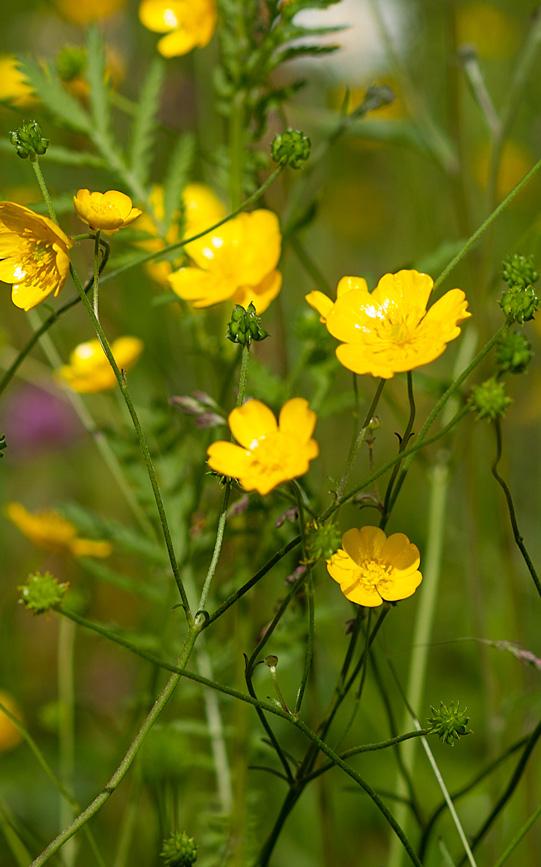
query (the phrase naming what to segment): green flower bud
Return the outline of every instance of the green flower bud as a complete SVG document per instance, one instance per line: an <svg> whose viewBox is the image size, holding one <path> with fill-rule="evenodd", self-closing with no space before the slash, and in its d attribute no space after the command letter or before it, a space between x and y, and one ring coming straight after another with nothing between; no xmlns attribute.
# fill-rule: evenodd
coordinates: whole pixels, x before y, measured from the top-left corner
<svg viewBox="0 0 541 867"><path fill-rule="evenodd" d="M65 45L57 54L55 62L57 73L61 80L65 82L70 82L82 75L86 68L87 62L87 53L84 47L76 45Z"/></svg>
<svg viewBox="0 0 541 867"><path fill-rule="evenodd" d="M271 147L271 155L274 162L281 166L287 166L294 169L299 169L305 161L310 157L311 145L310 139L303 132L298 130L289 129L281 133L276 135L273 140Z"/></svg>
<svg viewBox="0 0 541 867"><path fill-rule="evenodd" d="M444 743L453 746L462 737L471 733L469 726L469 717L467 714L467 709L461 709L458 702L447 706L441 701L439 706L431 706L431 715L426 723L430 733L437 734Z"/></svg>
<svg viewBox="0 0 541 867"><path fill-rule="evenodd" d="M477 414L478 419L485 419L492 421L504 415L508 407L512 401L506 394L504 382L492 377L481 384L473 388L469 400L470 409Z"/></svg>
<svg viewBox="0 0 541 867"><path fill-rule="evenodd" d="M197 861L197 847L193 839L184 832L173 832L163 843L162 849L160 856L167 867L190 867Z"/></svg>
<svg viewBox="0 0 541 867"><path fill-rule="evenodd" d="M534 318L535 313L539 307L540 301L532 284L524 286L516 284L503 291L500 301L500 306L509 322L514 322L521 324Z"/></svg>
<svg viewBox="0 0 541 867"><path fill-rule="evenodd" d="M306 550L307 556L312 563L321 559L327 560L334 554L341 544L341 534L335 524L330 523L319 524L315 521L309 528L308 536L306 542Z"/></svg>
<svg viewBox="0 0 541 867"><path fill-rule="evenodd" d="M35 614L40 614L45 612L60 605L68 589L68 583L61 583L49 572L43 573L34 573L30 574L25 584L19 587L20 597L20 602Z"/></svg>
<svg viewBox="0 0 541 867"><path fill-rule="evenodd" d="M519 374L525 371L533 356L533 351L530 343L526 337L520 332L508 331L500 337L496 347L496 357L498 370L503 373L508 373Z"/></svg>
<svg viewBox="0 0 541 867"><path fill-rule="evenodd" d="M262 341L269 335L261 325L261 319L257 314L255 307L251 301L246 309L240 305L236 305L231 315L231 319L227 327L226 337L232 342L245 346L249 346L252 341Z"/></svg>
<svg viewBox="0 0 541 867"><path fill-rule="evenodd" d="M38 156L43 156L46 152L49 145L49 140L43 137L41 128L37 122L33 121L26 121L19 127L15 130L9 132L9 139L11 143L15 148L18 156L23 159L30 158L31 161L35 161Z"/></svg>
<svg viewBox="0 0 541 867"><path fill-rule="evenodd" d="M505 259L502 265L502 275L509 288L516 287L524 289L538 280L539 275L535 268L532 255L528 257L518 254L513 254Z"/></svg>

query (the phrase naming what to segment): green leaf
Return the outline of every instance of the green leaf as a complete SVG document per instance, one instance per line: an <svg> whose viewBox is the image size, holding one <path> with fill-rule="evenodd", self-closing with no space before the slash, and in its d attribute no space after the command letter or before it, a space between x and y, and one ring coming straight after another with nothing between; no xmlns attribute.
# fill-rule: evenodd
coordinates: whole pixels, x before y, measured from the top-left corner
<svg viewBox="0 0 541 867"><path fill-rule="evenodd" d="M132 141L129 160L132 169L138 176L142 184L147 184L153 148L157 129L156 119L165 72L165 65L162 59L158 58L152 62L142 87L132 130Z"/></svg>
<svg viewBox="0 0 541 867"><path fill-rule="evenodd" d="M91 125L89 116L76 99L66 90L55 71L49 67L43 67L31 58L26 57L19 59L18 67L29 85L47 110L57 119L71 129L79 132L90 133Z"/></svg>
<svg viewBox="0 0 541 867"><path fill-rule="evenodd" d="M109 98L106 80L106 71L105 48L101 33L97 27L91 27L88 32L87 47L87 63L86 74L90 89L90 103L94 128L104 135L108 135L110 120Z"/></svg>
<svg viewBox="0 0 541 867"><path fill-rule="evenodd" d="M179 138L172 153L163 184L164 192L164 210L163 225L166 233L171 223L175 212L179 209L181 193L188 180L192 165L195 147L194 137L190 134L185 134Z"/></svg>
<svg viewBox="0 0 541 867"><path fill-rule="evenodd" d="M152 601L163 600L164 596L164 588L157 585L149 580L140 580L118 572L102 562L91 558L80 558L79 563L86 572L96 579L110 584L123 590L143 597Z"/></svg>

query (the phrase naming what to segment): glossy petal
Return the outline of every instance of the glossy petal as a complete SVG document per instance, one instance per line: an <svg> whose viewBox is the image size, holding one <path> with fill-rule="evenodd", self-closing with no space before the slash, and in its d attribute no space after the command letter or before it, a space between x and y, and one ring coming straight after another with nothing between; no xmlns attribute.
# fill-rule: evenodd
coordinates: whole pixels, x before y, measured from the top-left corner
<svg viewBox="0 0 541 867"><path fill-rule="evenodd" d="M161 38L158 43L158 50L161 55L166 58L170 58L183 55L188 53L198 45L198 32L185 29L177 29Z"/></svg>
<svg viewBox="0 0 541 867"><path fill-rule="evenodd" d="M384 599L390 601L396 601L410 597L418 587L422 580L422 574L418 571L413 571L399 578L395 577L390 581L378 586L378 590Z"/></svg>
<svg viewBox="0 0 541 867"><path fill-rule="evenodd" d="M118 365L122 369L128 369L137 361L143 350L143 343L139 338L127 336L119 338L112 343L112 349L113 355Z"/></svg>
<svg viewBox="0 0 541 867"><path fill-rule="evenodd" d="M184 267L169 275L168 281L173 291L180 297L190 302L196 307L205 307L210 306L233 296L236 290L234 282L226 277L199 268L189 267Z"/></svg>
<svg viewBox="0 0 541 867"><path fill-rule="evenodd" d="M272 271L257 286L246 286L242 287L236 291L232 300L246 308L253 302L258 314L263 313L274 299L279 294L282 284L282 274L278 271Z"/></svg>
<svg viewBox="0 0 541 867"><path fill-rule="evenodd" d="M366 526L359 529L353 528L347 531L342 538L342 543L343 547L352 560L358 564L367 559L376 559L380 557L382 548L386 538L384 531L377 527Z"/></svg>
<svg viewBox="0 0 541 867"><path fill-rule="evenodd" d="M396 533L389 536L385 541L380 554L383 561L392 565L395 570L404 571L412 571L416 570L420 562L420 556L418 548L413 544L405 534L401 533Z"/></svg>
<svg viewBox="0 0 541 867"><path fill-rule="evenodd" d="M49 295L53 292L58 292L59 287L58 282L55 281L44 287L40 285L34 285L30 283L13 284L12 289L11 298L14 305L23 310L27 311L38 305Z"/></svg>
<svg viewBox="0 0 541 867"><path fill-rule="evenodd" d="M287 401L282 408L279 415L279 425L280 431L291 436L302 443L307 443L310 439L314 430L317 418L315 413L310 409L307 401L303 398L294 398Z"/></svg>
<svg viewBox="0 0 541 867"><path fill-rule="evenodd" d="M365 279L357 276L345 276L340 279L337 285L337 289L336 294L338 298L350 291L354 290L363 294L368 294L368 286Z"/></svg>
<svg viewBox="0 0 541 867"><path fill-rule="evenodd" d="M400 311L407 309L409 317L417 323L424 315L433 285L433 280L429 275L413 270L402 270L394 274L387 274L382 277L372 295L373 302L384 306L388 311L392 308Z"/></svg>
<svg viewBox="0 0 541 867"><path fill-rule="evenodd" d="M224 475L239 479L245 475L249 470L250 460L249 453L244 449L239 446L229 442L223 441L217 441L210 445L207 454L207 461L211 469Z"/></svg>
<svg viewBox="0 0 541 867"><path fill-rule="evenodd" d="M468 303L464 292L458 289L454 289L449 291L430 307L420 327L420 333L424 335L436 332L439 340L446 343L457 337L460 333L459 323L470 317L471 313L467 309Z"/></svg>
<svg viewBox="0 0 541 867"><path fill-rule="evenodd" d="M271 410L258 400L249 400L240 407L235 408L230 414L228 420L232 434L239 443L246 448L252 448L257 445L260 439L276 432L277 428L277 422Z"/></svg>
<svg viewBox="0 0 541 867"><path fill-rule="evenodd" d="M305 295L305 299L308 304L320 314L320 321L324 323L333 307L334 303L326 294L316 290Z"/></svg>
<svg viewBox="0 0 541 867"><path fill-rule="evenodd" d="M182 13L183 3L176 0L147 0L143 0L139 8L139 17L142 24L148 29L153 32L162 33L167 33L179 27Z"/></svg>

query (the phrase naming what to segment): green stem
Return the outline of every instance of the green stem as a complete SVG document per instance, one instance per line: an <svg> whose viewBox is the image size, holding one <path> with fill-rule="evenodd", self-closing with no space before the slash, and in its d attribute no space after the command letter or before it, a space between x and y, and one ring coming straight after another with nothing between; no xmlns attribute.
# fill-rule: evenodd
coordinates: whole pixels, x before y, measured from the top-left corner
<svg viewBox="0 0 541 867"><path fill-rule="evenodd" d="M505 497L515 543L519 549L537 590L538 593L541 597L541 582L527 549L519 528L512 496L511 492L509 487L499 472L498 467L502 454L502 442L501 421L498 417L494 422L494 428L496 440L496 456L491 469L493 476L501 488Z"/></svg>
<svg viewBox="0 0 541 867"><path fill-rule="evenodd" d="M250 355L250 349L249 345L243 345L241 351L241 361L240 365L239 378L236 401L237 408L243 404L245 398L247 383L247 374Z"/></svg>
<svg viewBox="0 0 541 867"><path fill-rule="evenodd" d="M368 432L370 423L373 417L386 381L385 379L380 379L371 403L361 427L353 436L346 462L344 472L340 480L336 492L337 506L343 498L345 487L348 481L356 458L359 450L365 439Z"/></svg>
<svg viewBox="0 0 541 867"><path fill-rule="evenodd" d="M229 175L230 185L230 203L233 210L237 208L242 199L243 191L243 168L244 146L244 126L245 122L244 111L244 93L240 88L233 97L230 119L229 139L230 171Z"/></svg>
<svg viewBox="0 0 541 867"><path fill-rule="evenodd" d="M403 476L395 486L401 465L398 461L393 470L385 493L383 510L379 525L383 530L385 528L404 479ZM416 411L413 387L413 375L411 371L407 372L407 382L408 398L410 411L408 421L403 435L400 440L399 449L399 455L406 448L412 434Z"/></svg>
<svg viewBox="0 0 541 867"><path fill-rule="evenodd" d="M91 303L86 294L79 278L73 267L69 267L75 285L79 292L82 301L93 324L99 341L112 369L116 379L123 399L130 416L152 489L173 576L178 589L187 622L191 625L192 617L186 593L180 573L176 557L163 501L149 447L140 423L139 418L127 386L125 374L119 369L104 331L99 321L96 317Z"/></svg>
<svg viewBox="0 0 541 867"><path fill-rule="evenodd" d="M304 579L304 583L307 612L307 634L303 673L296 697L294 713L299 715L312 666L314 651L315 618L314 605L314 593L313 570L312 565L308 564ZM306 531L303 501L303 491L295 479L293 485L297 500L299 528L302 542L303 561L306 561Z"/></svg>
<svg viewBox="0 0 541 867"><path fill-rule="evenodd" d="M97 319L99 319L99 278L100 270L99 266L100 252L100 232L98 229L95 234L94 245L94 259L93 280L92 301L94 313Z"/></svg>
<svg viewBox="0 0 541 867"><path fill-rule="evenodd" d="M58 698L60 715L59 722L60 766L61 777L67 790L71 790L73 786L75 748L74 653L76 628L74 623L62 618L59 629L57 658ZM73 820L74 814L73 805L66 801L61 791L60 796L60 830ZM70 840L66 845L64 856L67 867L73 867L76 856L76 844L74 840Z"/></svg>
<svg viewBox="0 0 541 867"><path fill-rule="evenodd" d="M385 741L353 747L340 754L341 758L344 760L362 753L383 750L409 740L429 734L429 731L421 729L409 732L389 739ZM332 768L334 764L329 762L310 774L304 778L306 782L311 781ZM407 801L408 806L411 802Z"/></svg>
<svg viewBox="0 0 541 867"><path fill-rule="evenodd" d="M2 830L7 844L14 859L19 867L27 867L31 856L28 850L18 834L7 806L0 798L0 826Z"/></svg>
<svg viewBox="0 0 541 867"><path fill-rule="evenodd" d="M333 292L330 284L319 267L316 261L308 253L297 235L292 235L289 239L289 243L297 258L309 277L315 282L317 288L321 291L330 296Z"/></svg>
<svg viewBox="0 0 541 867"><path fill-rule="evenodd" d="M199 626L203 626L205 622L204 612L210 588L219 560L223 543L231 489L230 484L226 482L224 493L222 509L219 519L218 524L214 548L211 560L203 586L197 609L196 620Z"/></svg>
<svg viewBox="0 0 541 867"><path fill-rule="evenodd" d="M30 162L33 170L49 213L50 219L56 223L58 223L53 201L50 195L42 173L39 158L36 157Z"/></svg>
<svg viewBox="0 0 541 867"><path fill-rule="evenodd" d="M86 809L81 812L68 827L57 836L33 861L30 867L42 867L54 855L98 812L116 790L128 772L146 736L173 694L182 675L175 673L170 676L159 694L129 747L115 771L100 793L93 800ZM179 667L183 666L189 658L197 637L197 632L192 630L189 634L182 652L179 658Z"/></svg>

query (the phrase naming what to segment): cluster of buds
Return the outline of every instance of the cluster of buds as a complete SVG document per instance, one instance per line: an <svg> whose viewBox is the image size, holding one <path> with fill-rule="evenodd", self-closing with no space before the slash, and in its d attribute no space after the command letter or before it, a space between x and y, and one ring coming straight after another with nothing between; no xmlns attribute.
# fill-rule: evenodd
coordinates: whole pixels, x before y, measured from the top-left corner
<svg viewBox="0 0 541 867"><path fill-rule="evenodd" d="M268 332L261 326L261 319L257 314L254 304L251 301L246 309L240 305L236 304L227 327L226 337L232 342L248 348L253 341L261 341L268 337Z"/></svg>
<svg viewBox="0 0 541 867"><path fill-rule="evenodd" d="M49 572L40 573L38 572L29 575L25 584L19 587L20 598L19 602L35 614L41 614L58 607L61 603L68 589L68 583L61 583Z"/></svg>
<svg viewBox="0 0 541 867"><path fill-rule="evenodd" d="M160 856L166 867L190 867L197 861L197 847L193 838L189 837L186 832L174 832L164 840Z"/></svg>
<svg viewBox="0 0 541 867"><path fill-rule="evenodd" d="M533 352L532 347L525 335L518 331L507 330L499 339L496 348L496 360L498 371L502 374L510 373L515 374L523 373L526 369L533 356Z"/></svg>
<svg viewBox="0 0 541 867"><path fill-rule="evenodd" d="M26 121L18 128L9 132L9 139L11 143L15 148L18 156L23 159L29 158L32 161L45 154L49 145L49 140L43 136L41 128L35 120L30 121Z"/></svg>
<svg viewBox="0 0 541 867"><path fill-rule="evenodd" d="M226 421L218 404L207 394L201 391L195 391L190 395L172 396L169 400L170 405L178 409L183 413L189 416L193 417L196 426L201 429L215 428L224 425Z"/></svg>
<svg viewBox="0 0 541 867"><path fill-rule="evenodd" d="M540 301L534 286L540 276L534 266L532 257L526 257L518 254L514 254L506 259L503 264L502 275L507 286L500 299L500 306L508 321L521 324L534 318L535 313L539 307Z"/></svg>
<svg viewBox="0 0 541 867"><path fill-rule="evenodd" d="M333 522L320 524L315 520L308 528L308 534L306 542L306 554L309 562L315 562L319 560L328 560L336 551L339 547L341 542L341 536L339 530Z"/></svg>
<svg viewBox="0 0 541 867"><path fill-rule="evenodd" d="M299 169L309 158L311 150L311 144L310 139L301 131L292 129L289 129L276 135L272 141L271 150L271 155L274 162L283 167L288 167L294 169Z"/></svg>
<svg viewBox="0 0 541 867"><path fill-rule="evenodd" d="M427 728L431 734L437 734L444 743L453 746L462 737L471 733L469 726L469 718L466 708L460 708L459 701L448 706L441 702L438 706L431 706L431 715L427 722Z"/></svg>
<svg viewBox="0 0 541 867"><path fill-rule="evenodd" d="M496 377L492 377L481 384L474 387L471 392L469 399L469 406L472 411L476 413L478 419L483 420L494 421L498 418L503 416L511 402L511 398L507 395L504 383Z"/></svg>

